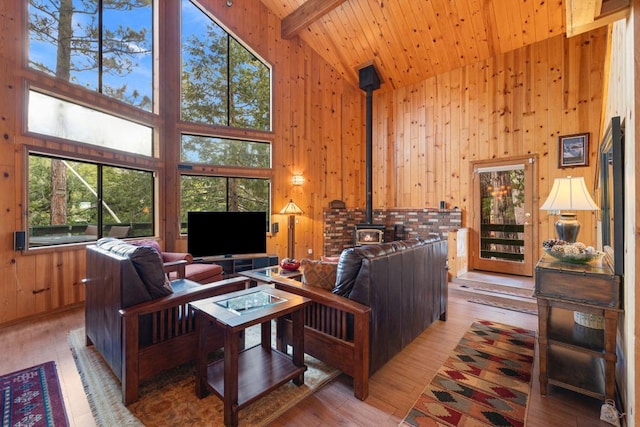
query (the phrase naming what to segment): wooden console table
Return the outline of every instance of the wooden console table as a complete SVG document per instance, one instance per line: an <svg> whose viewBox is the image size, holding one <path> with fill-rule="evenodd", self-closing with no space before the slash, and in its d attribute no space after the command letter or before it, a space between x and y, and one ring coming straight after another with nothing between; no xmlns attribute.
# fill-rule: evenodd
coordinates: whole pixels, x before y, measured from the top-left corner
<svg viewBox="0 0 640 427"><path fill-rule="evenodd" d="M618 318L621 312L620 287L620 278L613 274L612 268L603 260L586 264L574 264L561 262L545 253L536 265L535 290L539 312L539 333L540 393L546 396L548 383L604 400L614 398L615 383L616 341ZM574 311L604 317L604 330L587 327L574 322Z"/></svg>
<svg viewBox="0 0 640 427"><path fill-rule="evenodd" d="M203 398L211 391L224 402L224 426L236 426L238 422L238 411L291 379L297 385L304 384L304 309L312 300L264 285L190 303L196 314L196 328L198 335L198 355L196 361L196 393L198 397ZM292 357L271 347L271 320L291 314L293 332ZM220 328L224 336L224 358L208 364L206 343L208 328ZM240 351L238 345L238 335L248 327L261 323L261 344Z"/></svg>

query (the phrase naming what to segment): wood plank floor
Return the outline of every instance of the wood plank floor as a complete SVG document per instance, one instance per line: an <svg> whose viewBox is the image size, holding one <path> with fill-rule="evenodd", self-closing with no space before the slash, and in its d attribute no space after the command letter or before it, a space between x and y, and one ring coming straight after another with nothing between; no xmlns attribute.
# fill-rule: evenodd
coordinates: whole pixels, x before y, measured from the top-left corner
<svg viewBox="0 0 640 427"><path fill-rule="evenodd" d="M272 426L397 426L442 363L474 320L485 319L537 330L537 316L471 303L456 295L450 295L448 321L437 321L371 378L369 398L363 402L353 397L350 378L342 375L280 417ZM68 331L84 326L84 309L78 308L47 317L35 319L0 329L0 373L7 373L51 360L56 362L69 418L72 426L95 426L73 358L67 343ZM560 426L565 427L611 426L599 420L600 401L550 386L548 395L544 397L539 394L538 369L536 360L528 409L527 426L532 427Z"/></svg>

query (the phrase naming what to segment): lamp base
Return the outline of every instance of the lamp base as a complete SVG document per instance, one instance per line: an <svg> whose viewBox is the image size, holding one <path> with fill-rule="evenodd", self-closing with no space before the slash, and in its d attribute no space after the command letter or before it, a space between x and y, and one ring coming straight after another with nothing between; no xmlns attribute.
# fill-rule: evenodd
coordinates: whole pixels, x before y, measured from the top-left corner
<svg viewBox="0 0 640 427"><path fill-rule="evenodd" d="M575 243L581 226L579 222L576 218L577 215L574 213L561 213L560 218L555 224L556 231L559 239L563 240L569 243Z"/></svg>

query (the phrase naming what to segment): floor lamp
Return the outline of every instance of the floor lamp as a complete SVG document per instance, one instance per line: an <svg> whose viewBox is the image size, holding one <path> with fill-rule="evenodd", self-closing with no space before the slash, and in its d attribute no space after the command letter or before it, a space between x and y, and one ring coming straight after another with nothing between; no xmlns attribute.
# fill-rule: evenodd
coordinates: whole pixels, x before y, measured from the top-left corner
<svg viewBox="0 0 640 427"><path fill-rule="evenodd" d="M550 194L540 209L550 211L573 210L597 210L598 207L590 195L586 187L583 177L569 177L563 178L555 178ZM572 243L576 242L577 236L580 229L580 223L576 220L576 213L560 212L560 218L555 224L557 234L559 239Z"/></svg>
<svg viewBox="0 0 640 427"><path fill-rule="evenodd" d="M301 208L295 204L291 198L290 200L280 212L280 214L284 214L289 216L288 219L288 258L293 259L295 258L295 216L303 214L303 212Z"/></svg>

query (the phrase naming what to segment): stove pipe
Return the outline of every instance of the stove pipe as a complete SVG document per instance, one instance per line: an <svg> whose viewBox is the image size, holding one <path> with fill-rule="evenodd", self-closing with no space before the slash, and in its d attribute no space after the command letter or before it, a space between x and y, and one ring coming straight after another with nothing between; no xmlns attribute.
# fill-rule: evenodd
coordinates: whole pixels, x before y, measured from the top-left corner
<svg viewBox="0 0 640 427"><path fill-rule="evenodd" d="M370 65L359 70L359 87L366 92L366 105L365 128L366 145L365 172L365 187L366 195L365 200L366 204L365 213L365 220L367 224L372 224L372 149L372 120L373 98L373 91L379 89L380 85L380 79L373 65Z"/></svg>

